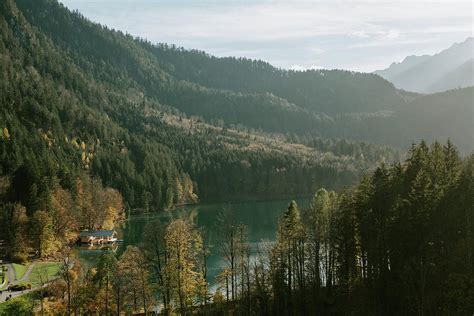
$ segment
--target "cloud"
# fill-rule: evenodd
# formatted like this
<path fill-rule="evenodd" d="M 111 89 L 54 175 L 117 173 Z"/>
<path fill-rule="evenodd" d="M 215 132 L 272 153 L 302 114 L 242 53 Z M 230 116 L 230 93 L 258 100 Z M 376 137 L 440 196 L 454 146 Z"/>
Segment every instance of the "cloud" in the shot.
<path fill-rule="evenodd" d="M 319 47 L 313 47 L 309 48 L 310 51 L 315 54 L 318 55 L 325 53 L 325 51 Z"/>
<path fill-rule="evenodd" d="M 366 65 L 373 65 L 372 60 L 389 65 L 394 57 L 399 58 L 416 53 L 443 49 L 456 41 L 461 41 L 472 33 L 473 26 L 472 5 L 470 1 L 440 0 L 435 1 L 423 0 L 404 1 L 382 0 L 362 0 L 269 1 L 233 0 L 172 0 L 161 1 L 143 0 L 63 0 L 64 4 L 73 9 L 77 9 L 92 20 L 148 39 L 153 42 L 167 42 L 190 48 L 200 49 L 219 56 L 243 56 L 266 60 L 280 67 L 289 68 L 295 66 L 314 65 L 330 68 L 348 68 L 356 70 L 372 71 Z M 390 49 L 396 51 L 395 55 L 387 51 Z M 380 61 L 381 53 L 385 61 Z M 313 60 L 317 54 L 318 61 Z"/>
<path fill-rule="evenodd" d="M 310 70 L 318 70 L 323 69 L 325 68 L 319 65 L 304 66 L 300 65 L 293 65 L 288 68 L 291 70 L 301 71 Z"/>
<path fill-rule="evenodd" d="M 395 39 L 399 38 L 400 34 L 400 32 L 396 29 L 391 29 L 387 32 L 386 37 L 388 39 Z"/>
<path fill-rule="evenodd" d="M 364 38 L 368 38 L 371 36 L 366 32 L 361 30 L 359 31 L 354 31 L 351 33 L 349 34 L 355 37 Z"/>

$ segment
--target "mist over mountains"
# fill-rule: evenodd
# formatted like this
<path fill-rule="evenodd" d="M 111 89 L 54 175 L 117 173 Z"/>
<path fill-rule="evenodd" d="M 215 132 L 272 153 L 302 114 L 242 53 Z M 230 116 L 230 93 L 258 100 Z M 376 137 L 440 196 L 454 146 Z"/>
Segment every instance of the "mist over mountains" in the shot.
<path fill-rule="evenodd" d="M 452 89 L 474 86 L 474 71 L 473 67 L 474 59 L 474 38 L 470 37 L 461 43 L 457 43 L 435 55 L 409 56 L 399 63 L 394 63 L 387 69 L 374 72 L 391 82 L 398 88 L 410 91 L 422 93 L 431 93 L 440 92 Z"/>

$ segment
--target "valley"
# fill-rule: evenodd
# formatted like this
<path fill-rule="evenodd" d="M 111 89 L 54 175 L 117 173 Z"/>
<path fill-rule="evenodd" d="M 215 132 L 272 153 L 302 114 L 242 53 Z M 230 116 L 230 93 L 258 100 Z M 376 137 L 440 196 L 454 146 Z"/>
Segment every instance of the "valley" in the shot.
<path fill-rule="evenodd" d="M 469 314 L 473 307 L 474 218 L 473 211 L 474 89 L 472 80 L 472 38 L 434 55 L 412 56 L 375 74 L 337 69 L 280 69 L 265 61 L 242 57 L 218 57 L 199 50 L 183 48 L 170 43 L 157 43 L 95 22 L 55 0 L 5 0 L 0 2 L 0 259 L 9 266 L 43 261 L 54 266 L 54 280 L 2 305 L 0 315 L 39 313 L 71 315 L 101 314 L 228 315 L 305 315 L 316 309 L 321 315 L 383 315 Z M 80 236 L 99 236 L 99 247 L 80 240 Z M 10 285 L 7 274 L 2 270 L 1 280 Z"/>

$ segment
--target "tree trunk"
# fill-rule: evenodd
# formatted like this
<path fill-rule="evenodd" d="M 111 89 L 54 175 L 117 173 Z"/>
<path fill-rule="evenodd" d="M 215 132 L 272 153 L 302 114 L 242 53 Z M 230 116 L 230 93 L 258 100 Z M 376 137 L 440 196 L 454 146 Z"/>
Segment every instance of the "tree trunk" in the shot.
<path fill-rule="evenodd" d="M 109 306 L 108 299 L 109 283 L 109 276 L 107 271 L 106 282 L 106 289 L 105 306 L 105 314 L 107 315 L 109 314 L 108 307 Z"/>
<path fill-rule="evenodd" d="M 120 295 L 121 297 L 120 293 L 120 289 L 117 293 L 117 315 L 119 316 L 120 314 L 120 304 L 121 302 Z"/>

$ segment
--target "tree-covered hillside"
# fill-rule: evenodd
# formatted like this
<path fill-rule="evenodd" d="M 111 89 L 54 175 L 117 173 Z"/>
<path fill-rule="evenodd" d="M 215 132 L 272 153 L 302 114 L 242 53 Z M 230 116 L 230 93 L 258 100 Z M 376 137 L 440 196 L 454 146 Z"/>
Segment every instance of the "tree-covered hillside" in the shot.
<path fill-rule="evenodd" d="M 115 32 L 90 22 L 77 13 L 72 13 L 55 1 L 7 1 L 0 3 L 0 58 L 1 94 L 0 124 L 2 128 L 0 172 L 12 183 L 8 200 L 28 205 L 32 190 L 46 201 L 53 186 L 52 179 L 57 178 L 62 187 L 72 191 L 77 178 L 84 175 L 100 178 L 104 185 L 120 190 L 127 206 L 144 211 L 203 200 L 263 198 L 311 194 L 318 186 L 340 187 L 354 182 L 360 174 L 381 160 L 397 160 L 400 156 L 399 150 L 346 140 L 321 138 L 311 131 L 318 128 L 320 122 L 333 120 L 329 116 L 312 112 L 269 93 L 247 93 L 209 88 L 176 78 L 161 68 L 159 59 L 154 53 L 154 46 L 119 32 Z"/>
<path fill-rule="evenodd" d="M 45 279 L 30 293 L 27 284 L 13 284 L 26 290 L 26 295 L 10 300 L 0 314 L 14 315 L 30 314 L 34 308 L 27 298 L 40 301 L 41 314 L 147 314 L 162 303 L 164 314 L 303 315 L 316 311 L 323 314 L 388 315 L 457 315 L 472 314 L 474 296 L 473 156 L 462 158 L 473 150 L 474 127 L 472 123 L 474 88 L 459 89 L 432 95 L 420 95 L 399 90 L 377 75 L 331 70 L 298 72 L 277 69 L 264 62 L 233 58 L 217 58 L 203 53 L 150 42 L 93 23 L 54 0 L 1 0 L 0 5 L 0 258 L 13 262 L 36 260 L 61 260 L 58 280 Z M 310 207 L 301 211 L 292 201 L 278 224 L 274 242 L 250 243 L 247 228 L 234 220 L 231 210 L 224 211 L 217 224 L 221 246 L 207 244 L 206 233 L 184 217 L 167 222 L 149 221 L 143 232 L 143 242 L 118 252 L 105 251 L 91 269 L 73 256 L 70 249 L 84 230 L 112 230 L 131 213 L 149 212 L 202 201 L 285 198 L 314 195 Z M 211 251 L 220 252 L 225 266 L 216 281 L 218 288 L 211 300 L 208 260 Z M 401 148 L 422 138 L 439 142 L 414 144 L 407 154 Z M 452 143 L 459 144 L 461 155 Z"/>
<path fill-rule="evenodd" d="M 467 155 L 473 152 L 474 146 L 472 135 L 474 135 L 474 125 L 472 120 L 474 113 L 474 87 L 452 90 L 441 93 L 420 96 L 414 99 L 411 103 L 397 111 L 392 113 L 350 114 L 342 114 L 337 117 L 339 129 L 338 134 L 342 137 L 364 139 L 370 139 L 373 143 L 398 145 L 403 147 L 410 143 L 417 142 L 422 139 L 432 141 L 445 141 L 449 139 L 459 145 L 459 150 L 462 155 Z"/>
<path fill-rule="evenodd" d="M 208 87 L 231 90 L 248 93 L 262 93 L 269 92 L 312 112 L 323 112 L 328 114 L 370 112 L 385 110 L 394 110 L 412 98 L 410 94 L 394 89 L 393 85 L 377 76 L 369 74 L 338 70 L 319 70 L 297 71 L 278 69 L 263 61 L 232 57 L 224 58 L 218 58 L 199 51 L 187 50 L 163 44 L 153 48 L 153 52 L 158 58 L 162 67 L 179 79 L 195 82 Z"/>
<path fill-rule="evenodd" d="M 399 112 L 412 108 L 410 103 L 422 96 L 416 94 L 398 90 L 390 83 L 376 75 L 337 70 L 326 70 L 298 72 L 278 69 L 265 62 L 231 57 L 227 58 L 217 58 L 198 51 L 188 50 L 165 44 L 156 45 L 120 32 L 114 32 L 92 23 L 77 13 L 72 13 L 63 7 L 52 2 L 22 0 L 17 3 L 29 23 L 53 41 L 57 48 L 79 67 L 94 76 L 94 80 L 127 90 L 135 90 L 158 103 L 172 107 L 187 115 L 198 116 L 211 123 L 223 122 L 228 125 L 239 125 L 268 132 L 306 134 L 328 137 L 346 138 L 404 147 L 408 147 L 417 137 L 418 130 L 414 126 L 412 135 L 399 134 L 396 128 L 386 128 L 387 118 L 403 129 L 405 123 Z M 470 128 L 470 124 L 456 127 L 445 123 L 443 133 L 434 130 L 427 140 L 431 141 L 450 138 L 459 146 L 462 153 L 471 153 L 472 146 L 464 146 L 469 141 L 468 137 L 457 132 L 460 128 Z M 460 103 L 464 100 L 453 99 L 434 115 L 442 115 L 449 110 L 455 115 L 464 115 L 451 108 L 451 103 Z M 416 111 L 409 114 L 417 119 L 424 119 L 423 114 Z M 48 12 L 48 19 L 43 18 L 42 12 Z"/>
<path fill-rule="evenodd" d="M 71 12 L 55 1 L 8 0 L 1 3 L 1 126 L 8 134 L 2 142 L 2 173 L 12 178 L 23 165 L 37 165 L 44 169 L 45 161 L 56 168 L 50 171 L 34 171 L 42 176 L 57 176 L 67 188 L 79 174 L 86 173 L 100 177 L 105 185 L 120 189 L 127 204 L 134 208 L 145 210 L 196 201 L 196 195 L 203 200 L 278 197 L 291 194 L 309 194 L 319 186 L 338 187 L 352 183 L 363 172 L 380 160 L 390 161 L 399 159 L 398 150 L 361 143 L 365 141 L 402 147 L 421 137 L 428 139 L 452 137 L 464 153 L 472 151 L 472 141 L 468 135 L 473 125 L 464 119 L 454 121 L 443 117 L 467 117 L 458 114 L 472 111 L 472 88 L 426 98 L 401 92 L 376 75 L 333 70 L 299 72 L 279 70 L 264 62 L 231 58 L 216 58 L 197 51 L 189 51 L 165 45 L 156 45 L 90 22 L 77 12 Z"/>
<path fill-rule="evenodd" d="M 244 228 L 229 220 L 223 224 L 223 260 L 225 264 L 220 280 L 221 292 L 216 292 L 213 303 L 203 308 L 207 313 L 218 315 L 232 312 L 239 315 L 466 315 L 474 309 L 474 280 L 473 197 L 474 155 L 462 161 L 452 143 L 441 144 L 436 142 L 429 146 L 424 141 L 411 147 L 407 161 L 389 166 L 382 164 L 373 172 L 367 175 L 353 189 L 337 192 L 321 189 L 316 192 L 309 208 L 300 210 L 293 200 L 280 218 L 275 241 L 271 246 L 260 244 L 255 261 L 250 261 L 249 242 Z M 228 258 L 231 253 L 236 253 L 236 268 Z"/>

